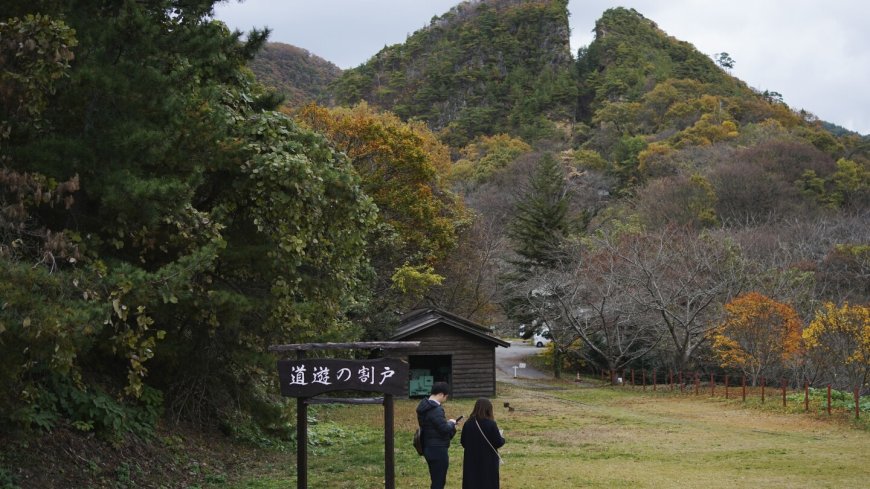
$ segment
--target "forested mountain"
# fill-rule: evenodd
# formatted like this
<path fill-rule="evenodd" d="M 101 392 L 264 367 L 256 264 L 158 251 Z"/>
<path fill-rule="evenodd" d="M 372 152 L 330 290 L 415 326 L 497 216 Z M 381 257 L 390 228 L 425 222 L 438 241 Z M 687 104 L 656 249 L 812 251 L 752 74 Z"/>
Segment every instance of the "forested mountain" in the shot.
<path fill-rule="evenodd" d="M 426 121 L 434 131 L 442 131 L 442 140 L 459 147 L 478 135 L 511 132 L 533 139 L 553 135 L 555 124 L 573 120 L 576 97 L 576 85 L 569 43 L 567 0 L 487 0 L 461 3 L 442 16 L 433 18 L 430 25 L 412 34 L 403 44 L 386 47 L 361 66 L 344 72 L 334 86 L 336 101 L 341 104 L 352 104 L 364 99 L 370 104 L 393 112 L 405 119 L 414 118 Z"/>
<path fill-rule="evenodd" d="M 605 12 L 595 25 L 595 40 L 590 46 L 580 49 L 578 64 L 581 74 L 582 97 L 584 101 L 583 112 L 587 118 L 604 102 L 638 100 L 658 83 L 670 79 L 689 79 L 705 84 L 706 92 L 739 97 L 749 97 L 751 93 L 747 86 L 716 65 L 712 59 L 696 50 L 690 43 L 673 38 L 658 28 L 655 23 L 632 9 L 612 9 Z"/>
<path fill-rule="evenodd" d="M 81 0 L 3 3 L 0 31 L 0 432 L 63 429 L 113 437 L 154 435 L 161 419 L 197 429 L 219 427 L 227 434 L 256 443 L 288 436 L 288 408 L 278 397 L 270 344 L 389 338 L 399 312 L 431 304 L 510 332 L 518 322 L 547 322 L 554 336 L 555 369 L 702 368 L 866 389 L 870 369 L 870 147 L 865 136 L 831 131 L 811 114 L 789 108 L 772 88 L 755 89 L 730 75 L 728 55 L 711 59 L 632 9 L 608 9 L 596 23 L 594 42 L 570 56 L 566 0 L 488 0 L 463 2 L 398 44 L 345 73 L 297 47 L 265 44 L 265 32 L 232 33 L 210 17 L 214 1 L 123 2 L 107 6 Z M 278 110 L 271 92 L 255 80 L 246 65 L 266 84 L 286 93 L 295 107 Z"/>
<path fill-rule="evenodd" d="M 825 121 L 821 121 L 821 125 L 827 130 L 836 136 L 841 136 L 856 135 L 860 136 L 860 134 L 833 123 Z M 870 138 L 870 135 L 863 135 L 864 139 Z"/>
<path fill-rule="evenodd" d="M 584 347 L 569 351 L 604 369 L 619 370 L 640 358 L 681 369 L 695 364 L 740 369 L 758 364 L 749 325 L 737 333 L 720 325 L 732 320 L 727 306 L 750 291 L 759 293 L 749 317 L 764 315 L 764 300 L 789 305 L 805 323 L 824 329 L 833 319 L 818 312 L 822 304 L 867 304 L 870 294 L 866 279 L 870 263 L 870 164 L 865 143 L 855 135 L 833 136 L 810 113 L 793 111 L 773 92 L 754 89 L 727 74 L 728 58 L 714 62 L 685 42 L 671 38 L 638 12 L 620 8 L 606 11 L 596 24 L 596 40 L 578 53 L 579 112 L 572 148 L 562 148 L 568 185 L 545 194 L 530 187 L 517 197 L 514 212 L 531 209 L 513 220 L 505 233 L 511 243 L 501 282 L 507 312 L 518 319 L 546 318 L 562 345 L 580 339 Z M 839 377 L 845 384 L 859 382 L 867 375 L 817 357 L 790 369 L 785 362 L 796 351 L 792 348 L 764 367 L 778 375 Z M 468 201 L 485 203 L 482 213 L 510 209 L 496 190 L 479 187 Z M 562 217 L 577 224 L 573 234 L 551 223 L 554 208 L 566 198 L 576 214 Z M 552 250 L 553 260 L 532 259 L 527 250 L 540 249 L 543 242 Z M 867 337 L 866 320 L 857 320 L 857 337 Z M 522 236 L 538 236 L 535 247 Z"/>
<path fill-rule="evenodd" d="M 286 97 L 285 101 L 288 105 L 296 107 L 303 105 L 308 102 L 323 100 L 326 88 L 341 75 L 341 69 L 333 64 L 304 49 L 284 43 L 270 42 L 265 44 L 249 64 L 257 79 L 267 87 L 275 90 Z"/>

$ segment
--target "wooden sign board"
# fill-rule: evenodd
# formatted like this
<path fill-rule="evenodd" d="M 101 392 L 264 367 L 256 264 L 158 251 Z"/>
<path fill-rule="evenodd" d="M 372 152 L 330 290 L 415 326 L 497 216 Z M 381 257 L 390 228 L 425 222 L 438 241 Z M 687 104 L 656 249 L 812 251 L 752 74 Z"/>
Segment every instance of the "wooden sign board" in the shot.
<path fill-rule="evenodd" d="M 291 397 L 312 397 L 327 392 L 345 390 L 376 392 L 397 395 L 403 394 L 408 382 L 408 364 L 401 359 L 389 358 L 371 360 L 311 359 L 279 360 L 278 367 L 281 395 Z"/>

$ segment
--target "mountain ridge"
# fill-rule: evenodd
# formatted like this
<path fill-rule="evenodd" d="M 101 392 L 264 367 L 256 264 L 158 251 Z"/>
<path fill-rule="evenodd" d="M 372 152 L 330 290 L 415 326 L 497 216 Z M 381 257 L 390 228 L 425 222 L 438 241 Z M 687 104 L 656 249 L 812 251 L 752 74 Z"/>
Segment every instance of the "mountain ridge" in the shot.
<path fill-rule="evenodd" d="M 328 99 L 327 86 L 341 76 L 342 71 L 339 67 L 327 60 L 303 48 L 281 42 L 268 42 L 250 63 L 249 67 L 261 83 L 285 96 L 287 105 L 298 107 L 312 101 L 324 101 Z"/>
<path fill-rule="evenodd" d="M 426 122 L 450 144 L 460 146 L 478 135 L 512 131 L 533 138 L 552 132 L 552 123 L 546 119 L 572 120 L 576 93 L 572 56 L 570 52 L 567 0 L 491 0 L 477 2 L 464 2 L 409 36 L 404 43 L 385 47 L 364 64 L 344 72 L 332 87 L 337 103 L 346 105 L 365 100 L 370 104 L 395 113 L 405 119 L 419 119 Z"/>

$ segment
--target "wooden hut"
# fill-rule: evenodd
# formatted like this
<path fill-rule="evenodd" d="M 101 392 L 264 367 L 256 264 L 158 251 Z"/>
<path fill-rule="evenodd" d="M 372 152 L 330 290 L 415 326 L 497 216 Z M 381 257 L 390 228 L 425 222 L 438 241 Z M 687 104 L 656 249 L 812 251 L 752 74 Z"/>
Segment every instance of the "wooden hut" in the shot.
<path fill-rule="evenodd" d="M 474 322 L 439 309 L 429 308 L 414 311 L 403 316 L 399 327 L 390 340 L 419 341 L 421 347 L 411 350 L 391 350 L 387 352 L 390 357 L 402 358 L 409 363 L 409 381 L 406 393 L 409 397 L 420 397 L 428 394 L 433 382 L 444 381 L 450 383 L 452 397 L 494 397 L 496 393 L 495 370 L 495 348 L 500 346 L 507 348 L 510 344 L 491 335 L 491 330 Z"/>

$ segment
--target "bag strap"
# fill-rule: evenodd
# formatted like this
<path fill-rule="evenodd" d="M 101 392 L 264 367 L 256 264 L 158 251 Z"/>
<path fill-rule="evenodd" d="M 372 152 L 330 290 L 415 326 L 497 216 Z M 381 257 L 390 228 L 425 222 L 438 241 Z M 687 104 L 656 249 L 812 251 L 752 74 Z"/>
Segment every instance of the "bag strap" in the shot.
<path fill-rule="evenodd" d="M 480 431 L 484 439 L 487 443 L 492 449 L 500 460 L 501 460 L 500 454 L 498 452 L 491 443 L 488 438 L 483 431 L 476 418 L 475 419 L 475 423 Z"/>

